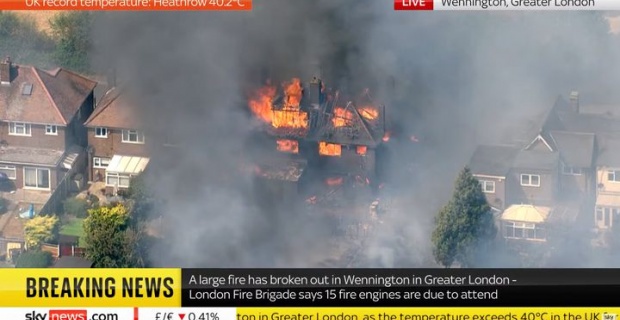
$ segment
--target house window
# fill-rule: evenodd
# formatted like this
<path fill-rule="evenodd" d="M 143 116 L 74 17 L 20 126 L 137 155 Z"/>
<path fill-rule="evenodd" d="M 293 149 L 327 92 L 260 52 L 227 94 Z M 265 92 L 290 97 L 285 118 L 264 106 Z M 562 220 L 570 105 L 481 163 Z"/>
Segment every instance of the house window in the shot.
<path fill-rule="evenodd" d="M 605 207 L 597 206 L 595 214 L 596 214 L 596 221 L 599 226 L 607 228 L 613 226 L 613 219 L 616 217 L 620 217 L 620 208 L 609 207 Z"/>
<path fill-rule="evenodd" d="M 493 181 L 486 181 L 482 180 L 484 181 L 480 181 L 482 188 L 483 192 L 486 193 L 495 193 L 495 182 Z"/>
<path fill-rule="evenodd" d="M 127 143 L 144 143 L 144 136 L 142 132 L 135 130 L 123 130 L 122 135 L 122 142 Z"/>
<path fill-rule="evenodd" d="M 100 168 L 104 169 L 108 167 L 110 160 L 109 158 L 95 157 L 93 157 L 93 167 L 96 168 Z"/>
<path fill-rule="evenodd" d="M 24 188 L 46 189 L 50 189 L 50 169 L 25 167 L 24 170 Z"/>
<path fill-rule="evenodd" d="M 9 179 L 14 180 L 16 179 L 16 167 L 14 166 L 2 165 L 4 166 L 0 166 L 0 172 L 6 174 Z"/>
<path fill-rule="evenodd" d="M 620 170 L 609 170 L 607 174 L 608 180 L 608 181 L 613 182 L 620 182 Z"/>
<path fill-rule="evenodd" d="M 29 123 L 15 122 L 10 122 L 9 125 L 9 135 L 27 136 L 31 136 L 31 126 Z"/>
<path fill-rule="evenodd" d="M 521 186 L 540 187 L 540 177 L 539 175 L 525 174 L 521 174 L 520 179 L 521 177 Z"/>
<path fill-rule="evenodd" d="M 56 135 L 58 134 L 57 130 L 57 126 L 55 125 L 46 125 L 46 135 Z"/>
<path fill-rule="evenodd" d="M 99 127 L 98 126 L 95 130 L 95 137 L 98 138 L 107 138 L 108 134 L 108 132 L 107 128 Z"/>
<path fill-rule="evenodd" d="M 124 188 L 128 188 L 130 183 L 131 175 L 127 174 L 109 172 L 107 173 L 106 174 L 106 185 L 109 186 L 119 187 Z"/>
<path fill-rule="evenodd" d="M 562 167 L 562 173 L 565 175 L 582 175 L 583 173 L 582 169 L 577 167 L 575 167 L 567 166 L 563 164 Z"/>
<path fill-rule="evenodd" d="M 505 238 L 515 239 L 536 240 L 545 240 L 545 228 L 539 225 L 532 223 L 515 222 L 511 221 L 504 221 L 504 234 Z"/>

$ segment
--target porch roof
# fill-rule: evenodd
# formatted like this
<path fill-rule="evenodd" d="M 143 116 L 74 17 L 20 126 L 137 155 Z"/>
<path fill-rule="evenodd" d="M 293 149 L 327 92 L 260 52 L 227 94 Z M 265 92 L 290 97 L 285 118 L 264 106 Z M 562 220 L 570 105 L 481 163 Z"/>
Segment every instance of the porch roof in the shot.
<path fill-rule="evenodd" d="M 503 220 L 524 222 L 533 223 L 540 223 L 545 222 L 551 211 L 551 208 L 547 207 L 536 206 L 530 205 L 513 205 L 509 207 L 502 213 L 501 218 Z"/>
<path fill-rule="evenodd" d="M 114 155 L 106 169 L 106 172 L 137 175 L 141 173 L 147 166 L 150 160 L 149 158 L 141 157 Z"/>
<path fill-rule="evenodd" d="M 613 195 L 599 194 L 596 199 L 596 206 L 613 207 L 620 207 L 620 199 L 617 195 Z"/>

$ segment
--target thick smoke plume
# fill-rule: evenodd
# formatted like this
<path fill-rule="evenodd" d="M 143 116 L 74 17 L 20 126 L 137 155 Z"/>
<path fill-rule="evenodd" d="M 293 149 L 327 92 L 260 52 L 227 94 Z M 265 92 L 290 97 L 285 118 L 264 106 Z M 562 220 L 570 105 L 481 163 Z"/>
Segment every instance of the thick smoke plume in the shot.
<path fill-rule="evenodd" d="M 386 266 L 430 266 L 429 241 L 433 216 L 450 194 L 455 173 L 466 164 L 475 144 L 506 142 L 516 137 L 551 106 L 556 96 L 578 88 L 584 97 L 608 94 L 612 91 L 616 62 L 612 60 L 612 38 L 603 19 L 595 13 L 405 13 L 392 11 L 392 2 L 364 0 L 320 1 L 256 0 L 253 12 L 211 13 L 114 13 L 98 16 L 95 26 L 95 61 L 103 68 L 116 67 L 119 77 L 138 94 L 141 102 L 140 116 L 153 140 L 172 137 L 182 143 L 178 152 L 152 150 L 167 160 L 155 165 L 156 178 L 149 183 L 166 202 L 163 209 L 166 243 L 152 253 L 158 266 L 206 266 L 225 267 L 248 266 L 310 266 L 327 254 L 330 244 L 322 243 L 327 226 L 302 220 L 274 203 L 271 211 L 251 197 L 252 181 L 237 175 L 246 149 L 244 141 L 256 123 L 247 113 L 246 94 L 267 78 L 279 81 L 296 76 L 306 80 L 319 73 L 328 85 L 355 92 L 369 86 L 378 100 L 386 102 L 393 125 L 402 136 L 417 135 L 420 141 L 414 148 L 398 140 L 391 147 L 390 176 L 403 177 L 390 185 L 400 200 L 367 249 L 368 265 Z"/>

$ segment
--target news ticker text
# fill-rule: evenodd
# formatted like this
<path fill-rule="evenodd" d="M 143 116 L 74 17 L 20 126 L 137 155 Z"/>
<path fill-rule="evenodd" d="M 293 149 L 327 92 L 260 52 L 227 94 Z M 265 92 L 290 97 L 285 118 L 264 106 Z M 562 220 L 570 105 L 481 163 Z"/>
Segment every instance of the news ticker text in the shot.
<path fill-rule="evenodd" d="M 347 307 L 380 306 L 392 307 L 435 306 L 505 307 L 620 306 L 620 299 L 615 298 L 620 291 L 620 269 L 325 269 L 0 269 L 0 307 L 70 307 L 74 306 L 95 307 L 279 307 Z"/>
<path fill-rule="evenodd" d="M 170 320 L 616 320 L 620 308 L 449 308 L 306 308 L 87 308 L 76 307 L 72 308 L 0 308 L 0 318 L 14 320 Z"/>

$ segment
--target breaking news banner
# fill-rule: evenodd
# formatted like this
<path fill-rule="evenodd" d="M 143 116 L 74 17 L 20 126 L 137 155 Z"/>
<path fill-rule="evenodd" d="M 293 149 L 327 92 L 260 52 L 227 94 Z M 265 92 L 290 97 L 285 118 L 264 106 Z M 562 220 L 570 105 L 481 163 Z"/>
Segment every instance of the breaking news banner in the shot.
<path fill-rule="evenodd" d="M 409 11 L 450 10 L 454 11 L 463 10 L 529 10 L 533 11 L 544 10 L 620 10 L 620 1 L 616 0 L 433 0 L 394 0 L 394 10 L 403 11 Z"/>
<path fill-rule="evenodd" d="M 81 10 L 88 11 L 248 11 L 252 10 L 252 0 L 0 0 L 0 10 L 64 10 L 77 11 Z"/>

